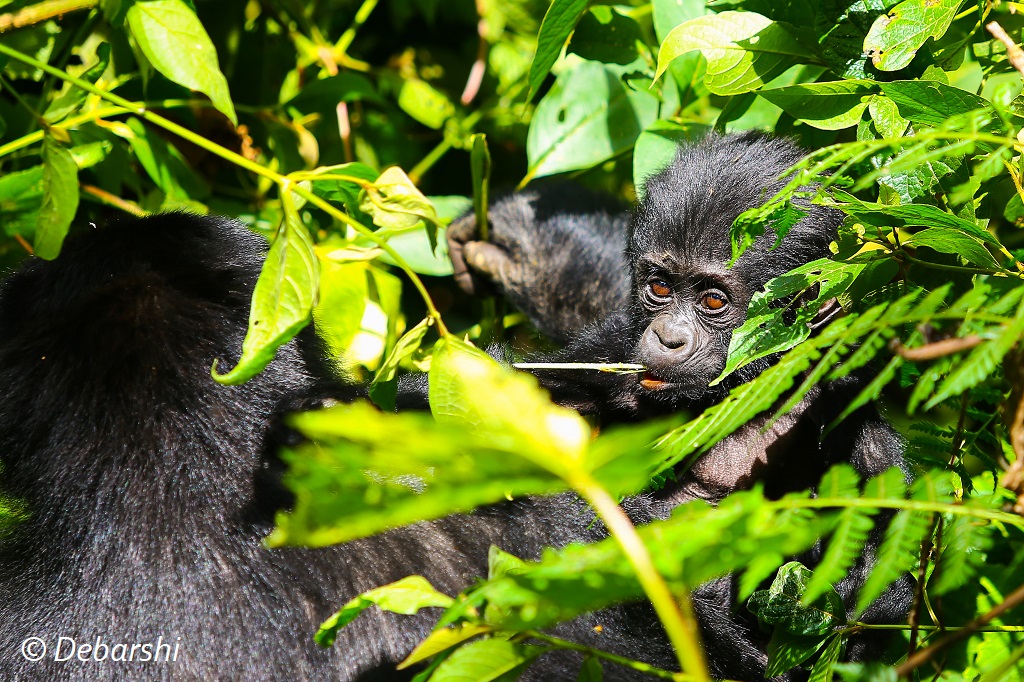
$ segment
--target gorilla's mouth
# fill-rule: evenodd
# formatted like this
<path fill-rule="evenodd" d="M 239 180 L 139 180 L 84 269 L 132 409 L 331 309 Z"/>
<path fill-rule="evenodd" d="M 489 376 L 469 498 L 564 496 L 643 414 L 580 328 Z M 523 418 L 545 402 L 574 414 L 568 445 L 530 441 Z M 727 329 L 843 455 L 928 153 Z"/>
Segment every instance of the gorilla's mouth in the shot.
<path fill-rule="evenodd" d="M 643 375 L 639 383 L 644 388 L 648 390 L 661 390 L 670 386 L 670 383 L 662 379 L 649 370 L 643 374 Z"/>

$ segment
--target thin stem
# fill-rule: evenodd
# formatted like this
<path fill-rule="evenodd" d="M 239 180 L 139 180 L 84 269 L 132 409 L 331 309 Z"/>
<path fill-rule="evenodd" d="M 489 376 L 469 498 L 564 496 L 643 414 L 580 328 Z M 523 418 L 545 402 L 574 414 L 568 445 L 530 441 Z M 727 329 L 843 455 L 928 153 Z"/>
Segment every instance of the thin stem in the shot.
<path fill-rule="evenodd" d="M 599 649 L 595 649 L 534 630 L 528 630 L 521 633 L 524 638 L 533 639 L 551 644 L 559 648 L 579 652 L 599 659 L 604 660 L 662 679 L 675 680 L 679 682 L 686 682 L 696 678 L 688 673 L 677 673 L 658 668 L 642 662 L 616 655 Z"/>
<path fill-rule="evenodd" d="M 699 630 L 688 593 L 683 588 L 674 596 L 663 578 L 658 572 L 646 546 L 626 514 L 611 496 L 588 474 L 576 474 L 568 483 L 594 508 L 611 535 L 621 547 L 661 622 L 675 651 L 682 670 L 698 682 L 710 682 L 700 642 Z"/>
<path fill-rule="evenodd" d="M 335 50 L 340 53 L 345 54 L 351 45 L 358 31 L 368 18 L 378 3 L 378 0 L 364 0 L 363 4 L 358 9 L 351 25 L 343 34 L 339 39 L 335 45 Z"/>
<path fill-rule="evenodd" d="M 16 12 L 0 15 L 0 33 L 36 24 L 72 12 L 92 8 L 98 4 L 98 0 L 48 0 L 24 8 Z"/>

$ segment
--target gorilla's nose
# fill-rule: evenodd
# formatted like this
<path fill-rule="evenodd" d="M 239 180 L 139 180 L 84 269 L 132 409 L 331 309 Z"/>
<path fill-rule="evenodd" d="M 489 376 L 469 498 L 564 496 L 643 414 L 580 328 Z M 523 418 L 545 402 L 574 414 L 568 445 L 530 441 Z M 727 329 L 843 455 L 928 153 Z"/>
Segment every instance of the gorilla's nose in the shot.
<path fill-rule="evenodd" d="M 654 320 L 644 333 L 640 342 L 640 349 L 641 362 L 657 374 L 676 367 L 690 356 L 694 352 L 696 345 L 692 331 L 687 328 Z"/>
<path fill-rule="evenodd" d="M 653 320 L 647 331 L 655 337 L 657 343 L 667 352 L 688 352 L 692 349 L 693 341 L 692 328 L 687 325 L 673 324 L 673 320 L 660 317 Z"/>

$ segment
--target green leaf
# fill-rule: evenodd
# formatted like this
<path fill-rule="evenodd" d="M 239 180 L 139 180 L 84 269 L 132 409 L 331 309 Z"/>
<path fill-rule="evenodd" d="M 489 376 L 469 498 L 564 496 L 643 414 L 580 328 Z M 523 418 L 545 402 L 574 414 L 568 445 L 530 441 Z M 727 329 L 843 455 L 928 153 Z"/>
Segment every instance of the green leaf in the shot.
<path fill-rule="evenodd" d="M 675 58 L 693 50 L 700 50 L 708 62 L 705 83 L 711 92 L 721 95 L 735 95 L 758 89 L 796 63 L 815 60 L 814 53 L 783 26 L 757 13 L 728 11 L 718 14 L 691 19 L 672 30 L 662 44 L 659 53 L 656 80 Z"/>
<path fill-rule="evenodd" d="M 429 396 L 431 411 L 440 423 L 457 426 L 481 437 L 521 443 L 523 451 L 521 456 L 529 458 L 537 465 L 562 476 L 579 466 L 590 443 L 590 429 L 586 422 L 574 411 L 554 405 L 539 388 L 535 377 L 505 369 L 483 352 L 449 335 L 438 342 L 431 362 Z M 502 407 L 496 407 L 492 396 L 502 396 Z"/>
<path fill-rule="evenodd" d="M 542 21 L 538 37 L 536 54 L 530 68 L 528 80 L 529 86 L 527 100 L 531 100 L 537 92 L 560 53 L 564 44 L 572 32 L 588 4 L 588 0 L 553 0 Z"/>
<path fill-rule="evenodd" d="M 648 92 L 628 89 L 612 69 L 598 63 L 585 61 L 560 74 L 555 84 L 538 105 L 531 122 L 527 142 L 529 166 L 528 179 L 562 172 L 592 167 L 632 148 L 639 134 L 656 120 L 659 103 L 656 97 Z"/>
<path fill-rule="evenodd" d="M 436 607 L 447 608 L 455 602 L 450 596 L 437 592 L 426 579 L 418 575 L 412 575 L 390 584 L 367 591 L 354 598 L 322 624 L 315 635 L 315 640 L 319 645 L 327 647 L 333 645 L 339 630 L 350 623 L 369 607 L 376 605 L 382 610 L 405 615 L 413 615 L 423 608 Z"/>
<path fill-rule="evenodd" d="M 42 205 L 38 218 L 38 227 L 35 234 L 34 248 L 35 256 L 49 260 L 58 257 L 63 242 L 76 213 L 79 201 L 78 180 L 78 168 L 71 153 L 47 134 L 43 142 Z"/>
<path fill-rule="evenodd" d="M 419 348 L 433 320 L 429 317 L 424 319 L 403 335 L 379 369 L 374 377 L 372 385 L 388 382 L 395 378 L 399 364 L 404 359 L 416 352 Z"/>
<path fill-rule="evenodd" d="M 391 528 L 471 510 L 482 505 L 498 502 L 510 496 L 556 492 L 565 488 L 543 468 L 520 456 L 519 439 L 477 436 L 456 425 L 437 423 L 430 415 L 418 412 L 384 413 L 364 401 L 295 416 L 290 423 L 312 441 L 282 454 L 290 466 L 285 482 L 297 497 L 291 512 L 278 514 L 277 526 L 266 542 L 273 546 L 288 545 L 323 546 L 360 538 Z M 464 522 L 470 525 L 478 522 L 474 516 Z"/>
<path fill-rule="evenodd" d="M 127 24 L 140 49 L 152 65 L 168 79 L 189 89 L 206 94 L 216 108 L 224 114 L 233 124 L 237 124 L 237 118 L 226 80 L 219 67 L 216 51 L 207 33 L 193 10 L 180 0 L 142 0 L 132 4 L 127 13 Z"/>
<path fill-rule="evenodd" d="M 632 63 L 639 57 L 638 42 L 642 43 L 641 29 L 636 21 L 605 5 L 598 5 L 583 14 L 570 40 L 567 51 L 589 60 L 624 65 Z"/>
<path fill-rule="evenodd" d="M 874 525 L 874 521 L 868 510 L 850 507 L 840 510 L 836 525 L 822 559 L 816 567 L 813 576 L 807 584 L 805 593 L 802 598 L 807 603 L 811 603 L 821 595 L 833 593 L 834 589 L 832 585 L 839 582 L 846 574 L 849 568 L 862 553 L 863 548 Z M 821 491 L 821 497 L 831 497 L 827 492 Z M 845 618 L 845 607 L 842 612 Z"/>
<path fill-rule="evenodd" d="M 830 635 L 825 636 L 817 635 L 794 635 L 782 627 L 776 627 L 773 632 L 767 648 L 768 662 L 764 677 L 774 677 L 782 674 L 805 661 L 816 653 L 825 643 Z"/>
<path fill-rule="evenodd" d="M 871 27 L 864 41 L 864 51 L 868 53 L 874 66 L 882 71 L 896 71 L 908 66 L 919 50 L 929 38 L 939 38 L 946 32 L 963 0 L 905 0 L 894 7 L 886 14 L 879 16 Z"/>
<path fill-rule="evenodd" d="M 398 105 L 413 118 L 424 125 L 436 130 L 441 128 L 448 119 L 454 115 L 455 107 L 447 97 L 428 83 L 416 78 L 409 78 L 402 81 L 398 96 Z"/>
<path fill-rule="evenodd" d="M 999 331 L 995 337 L 972 349 L 954 368 L 945 378 L 936 390 L 935 394 L 926 404 L 926 409 L 933 407 L 950 397 L 960 394 L 984 381 L 992 375 L 1008 352 L 1018 344 L 1024 331 L 1024 303 L 1021 303 L 1013 319 Z"/>
<path fill-rule="evenodd" d="M 859 615 L 877 598 L 881 595 L 890 584 L 915 566 L 915 552 L 929 531 L 931 518 L 929 514 L 907 510 L 900 510 L 892 519 L 886 529 L 885 536 L 878 551 L 875 563 L 867 579 L 858 594 L 857 611 Z"/>
<path fill-rule="evenodd" d="M 811 571 L 798 562 L 792 561 L 782 567 L 769 589 L 755 592 L 748 602 L 748 609 L 764 623 L 776 626 L 776 630 L 782 629 L 790 634 L 802 637 L 828 635 L 836 628 L 846 624 L 846 612 L 841 597 L 830 587 L 810 600 L 807 599 L 807 591 L 814 579 Z"/>
<path fill-rule="evenodd" d="M 273 359 L 278 347 L 287 342 L 310 321 L 315 303 L 319 276 L 319 266 L 310 236 L 295 208 L 291 193 L 285 190 L 281 196 L 284 213 L 284 219 L 271 246 L 255 287 L 250 311 L 248 330 L 242 345 L 242 354 L 236 366 L 225 374 L 218 374 L 216 360 L 210 374 L 221 384 L 234 385 L 243 383 L 263 370 Z"/>
<path fill-rule="evenodd" d="M 332 357 L 339 358 L 344 362 L 352 340 L 359 333 L 369 294 L 367 265 L 363 263 L 336 263 L 330 260 L 323 260 L 320 264 L 319 294 L 313 316 L 318 335 L 326 342 Z"/>
<path fill-rule="evenodd" d="M 603 668 L 600 660 L 593 656 L 586 656 L 584 660 L 577 678 L 577 682 L 603 682 Z"/>
<path fill-rule="evenodd" d="M 768 282 L 763 292 L 756 293 L 749 304 L 746 321 L 732 334 L 726 366 L 715 384 L 739 368 L 766 356 L 790 349 L 810 336 L 811 329 L 809 325 L 825 302 L 844 293 L 865 271 L 867 264 L 822 259 L 797 268 Z M 813 300 L 802 302 L 794 309 L 793 297 L 811 291 L 818 286 L 817 294 Z M 786 306 L 777 305 L 781 301 L 788 302 Z"/>
<path fill-rule="evenodd" d="M 966 262 L 988 270 L 996 271 L 1000 269 L 998 264 L 992 255 L 981 242 L 959 231 L 938 227 L 931 227 L 915 234 L 903 242 L 905 246 L 928 247 L 942 253 L 957 255 L 963 258 Z"/>
<path fill-rule="evenodd" d="M 934 127 L 940 126 L 948 119 L 956 115 L 981 110 L 994 113 L 994 109 L 987 100 L 971 92 L 935 81 L 904 80 L 879 83 L 882 93 L 896 104 L 902 117 L 914 123 Z"/>
<path fill-rule="evenodd" d="M 489 638 L 475 641 L 458 649 L 442 663 L 438 667 L 430 678 L 430 682 L 503 682 L 514 680 L 537 656 L 547 652 L 547 648 L 515 643 L 502 639 Z"/>
<path fill-rule="evenodd" d="M 846 636 L 840 635 L 836 635 L 830 639 L 828 644 L 819 659 L 814 666 L 809 677 L 808 682 L 829 682 L 833 681 L 835 667 L 842 656 L 846 642 Z"/>
<path fill-rule="evenodd" d="M 872 81 L 862 80 L 848 80 L 842 81 L 794 85 L 776 88 L 760 90 L 758 94 L 765 99 L 779 107 L 797 119 L 817 128 L 825 130 L 837 130 L 847 128 L 857 124 L 869 102 L 871 93 L 877 88 Z"/>
<path fill-rule="evenodd" d="M 385 170 L 372 185 L 364 188 L 360 196 L 360 210 L 371 216 L 375 224 L 383 228 L 398 230 L 415 227 L 422 219 L 435 236 L 438 219 L 434 208 L 428 199 L 419 191 L 401 168 L 395 166 Z"/>
<path fill-rule="evenodd" d="M 424 661 L 440 653 L 480 635 L 492 633 L 494 631 L 490 626 L 464 622 L 451 627 L 436 629 L 415 648 L 397 667 L 400 670 Z"/>

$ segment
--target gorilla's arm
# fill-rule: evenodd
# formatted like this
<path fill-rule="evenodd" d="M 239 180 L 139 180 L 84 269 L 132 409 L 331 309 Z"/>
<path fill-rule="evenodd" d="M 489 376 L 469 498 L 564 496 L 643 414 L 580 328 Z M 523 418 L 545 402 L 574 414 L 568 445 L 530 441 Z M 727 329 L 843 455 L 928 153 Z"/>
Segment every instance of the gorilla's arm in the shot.
<path fill-rule="evenodd" d="M 603 318 L 628 300 L 629 280 L 623 255 L 629 216 L 622 206 L 607 197 L 568 184 L 557 184 L 510 195 L 492 204 L 488 213 L 490 241 L 480 241 L 474 214 L 468 214 L 451 225 L 448 232 L 449 250 L 458 284 L 470 294 L 487 293 L 497 287 L 546 336 L 559 343 L 565 343 L 577 329 Z"/>

